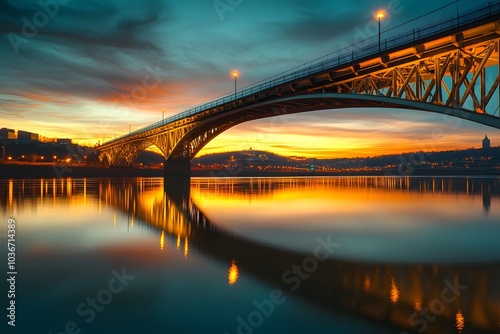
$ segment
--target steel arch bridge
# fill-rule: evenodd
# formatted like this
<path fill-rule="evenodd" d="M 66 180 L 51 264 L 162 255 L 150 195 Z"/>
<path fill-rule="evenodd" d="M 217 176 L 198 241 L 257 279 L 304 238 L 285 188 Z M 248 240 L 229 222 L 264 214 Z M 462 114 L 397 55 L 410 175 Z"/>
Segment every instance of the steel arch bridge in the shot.
<path fill-rule="evenodd" d="M 500 129 L 500 0 L 483 7 L 469 9 L 466 13 L 423 27 L 416 28 L 413 21 L 406 24 L 404 33 L 392 38 L 386 38 L 379 53 L 379 45 L 364 41 L 363 47 L 355 45 L 319 59 L 303 66 L 214 101 L 210 102 L 105 143 L 97 147 L 102 160 L 106 159 L 112 165 L 125 164 L 130 166 L 142 151 L 153 145 L 159 148 L 165 158 L 165 175 L 189 175 L 189 162 L 207 143 L 221 133 L 234 126 L 251 120 L 310 111 L 346 108 L 392 108 L 416 110 L 443 114 L 464 119 Z"/>

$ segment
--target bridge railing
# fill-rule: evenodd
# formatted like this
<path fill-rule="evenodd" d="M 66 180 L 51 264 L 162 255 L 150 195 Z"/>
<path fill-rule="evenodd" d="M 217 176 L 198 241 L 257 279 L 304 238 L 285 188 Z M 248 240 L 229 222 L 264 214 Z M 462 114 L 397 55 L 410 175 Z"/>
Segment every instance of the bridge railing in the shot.
<path fill-rule="evenodd" d="M 451 4 L 442 7 L 432 12 L 416 18 L 381 33 L 381 43 L 378 45 L 378 35 L 366 39 L 276 75 L 241 89 L 235 93 L 229 94 L 149 125 L 107 142 L 111 143 L 126 137 L 146 132 L 153 129 L 197 114 L 204 111 L 242 98 L 251 96 L 264 90 L 270 89 L 295 80 L 348 64 L 367 57 L 374 56 L 382 52 L 427 38 L 457 28 L 493 15 L 500 15 L 500 0 L 486 2 L 484 1 L 458 0 Z"/>

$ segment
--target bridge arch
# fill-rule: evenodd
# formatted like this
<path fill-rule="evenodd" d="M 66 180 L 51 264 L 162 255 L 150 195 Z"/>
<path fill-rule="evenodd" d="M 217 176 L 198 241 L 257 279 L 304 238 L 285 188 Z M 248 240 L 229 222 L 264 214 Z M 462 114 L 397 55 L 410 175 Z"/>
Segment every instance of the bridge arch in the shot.
<path fill-rule="evenodd" d="M 138 140 L 134 141 L 103 151 L 100 156 L 101 162 L 104 162 L 104 159 L 106 159 L 109 165 L 118 165 L 123 164 L 128 165 L 132 165 L 139 155 L 149 147 L 154 146 L 159 149 L 165 159 L 167 155 L 159 144 L 154 141 L 148 138 Z"/>
<path fill-rule="evenodd" d="M 390 97 L 358 94 L 334 93 L 319 93 L 317 94 L 305 94 L 279 98 L 259 103 L 246 107 L 241 107 L 207 119 L 203 121 L 188 131 L 174 147 L 171 154 L 167 156 L 167 160 L 191 160 L 206 144 L 225 131 L 237 125 L 254 120 L 290 114 L 314 111 L 354 108 L 382 108 L 403 109 L 435 113 L 475 122 L 484 125 L 500 129 L 500 117 L 477 113 L 460 108 L 456 108 L 435 104 Z"/>

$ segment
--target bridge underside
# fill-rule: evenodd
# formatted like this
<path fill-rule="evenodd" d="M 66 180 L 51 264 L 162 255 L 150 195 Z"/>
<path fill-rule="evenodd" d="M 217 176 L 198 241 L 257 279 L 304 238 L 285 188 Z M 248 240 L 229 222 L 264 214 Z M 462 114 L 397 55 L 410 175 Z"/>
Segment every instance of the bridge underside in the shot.
<path fill-rule="evenodd" d="M 400 50 L 377 57 L 354 63 L 349 66 L 324 71 L 267 89 L 253 95 L 240 98 L 221 106 L 217 106 L 178 120 L 119 140 L 106 143 L 99 148 L 102 158 L 107 158 L 110 164 L 132 164 L 141 151 L 152 145 L 157 146 L 165 157 L 166 175 L 186 175 L 190 160 L 211 140 L 229 128 L 248 121 L 264 118 L 311 111 L 348 108 L 389 108 L 425 111 L 456 117 L 500 129 L 499 105 L 500 97 L 500 82 L 499 37 L 500 25 L 495 23 L 481 34 L 474 30 L 469 37 L 459 34 L 443 37 L 441 43 L 434 41 Z"/>
<path fill-rule="evenodd" d="M 164 155 L 166 159 L 165 166 L 165 175 L 189 176 L 189 163 L 204 146 L 218 135 L 232 127 L 242 123 L 258 119 L 312 111 L 354 108 L 394 108 L 432 112 L 476 122 L 500 129 L 500 118 L 490 115 L 442 105 L 379 96 L 336 93 L 321 93 L 287 97 L 247 107 L 243 107 L 185 128 L 185 134 L 178 141 L 176 146 L 171 149 L 168 156 Z M 138 140 L 127 145 L 120 151 L 114 151 L 115 157 L 120 157 L 125 164 L 130 165 L 144 149 L 154 144 L 161 149 L 158 139 L 150 140 Z M 121 161 L 115 158 L 118 163 Z"/>

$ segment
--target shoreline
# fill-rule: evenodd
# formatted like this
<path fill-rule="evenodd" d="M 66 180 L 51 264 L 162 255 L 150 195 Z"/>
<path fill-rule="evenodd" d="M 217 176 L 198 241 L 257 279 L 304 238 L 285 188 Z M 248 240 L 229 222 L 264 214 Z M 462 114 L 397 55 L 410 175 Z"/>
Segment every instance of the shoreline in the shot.
<path fill-rule="evenodd" d="M 123 177 L 163 177 L 163 169 L 142 169 L 130 167 L 112 167 L 108 168 L 90 167 L 51 166 L 29 165 L 20 165 L 0 164 L 0 179 L 47 178 L 88 177 L 118 178 Z M 393 176 L 398 177 L 421 176 L 471 176 L 500 177 L 500 173 L 490 168 L 460 169 L 420 169 L 416 168 L 412 173 L 404 174 L 399 174 L 397 170 L 391 171 L 369 172 L 312 172 L 308 171 L 280 172 L 245 170 L 238 172 L 223 170 L 191 170 L 191 177 L 275 177 L 334 176 Z"/>

